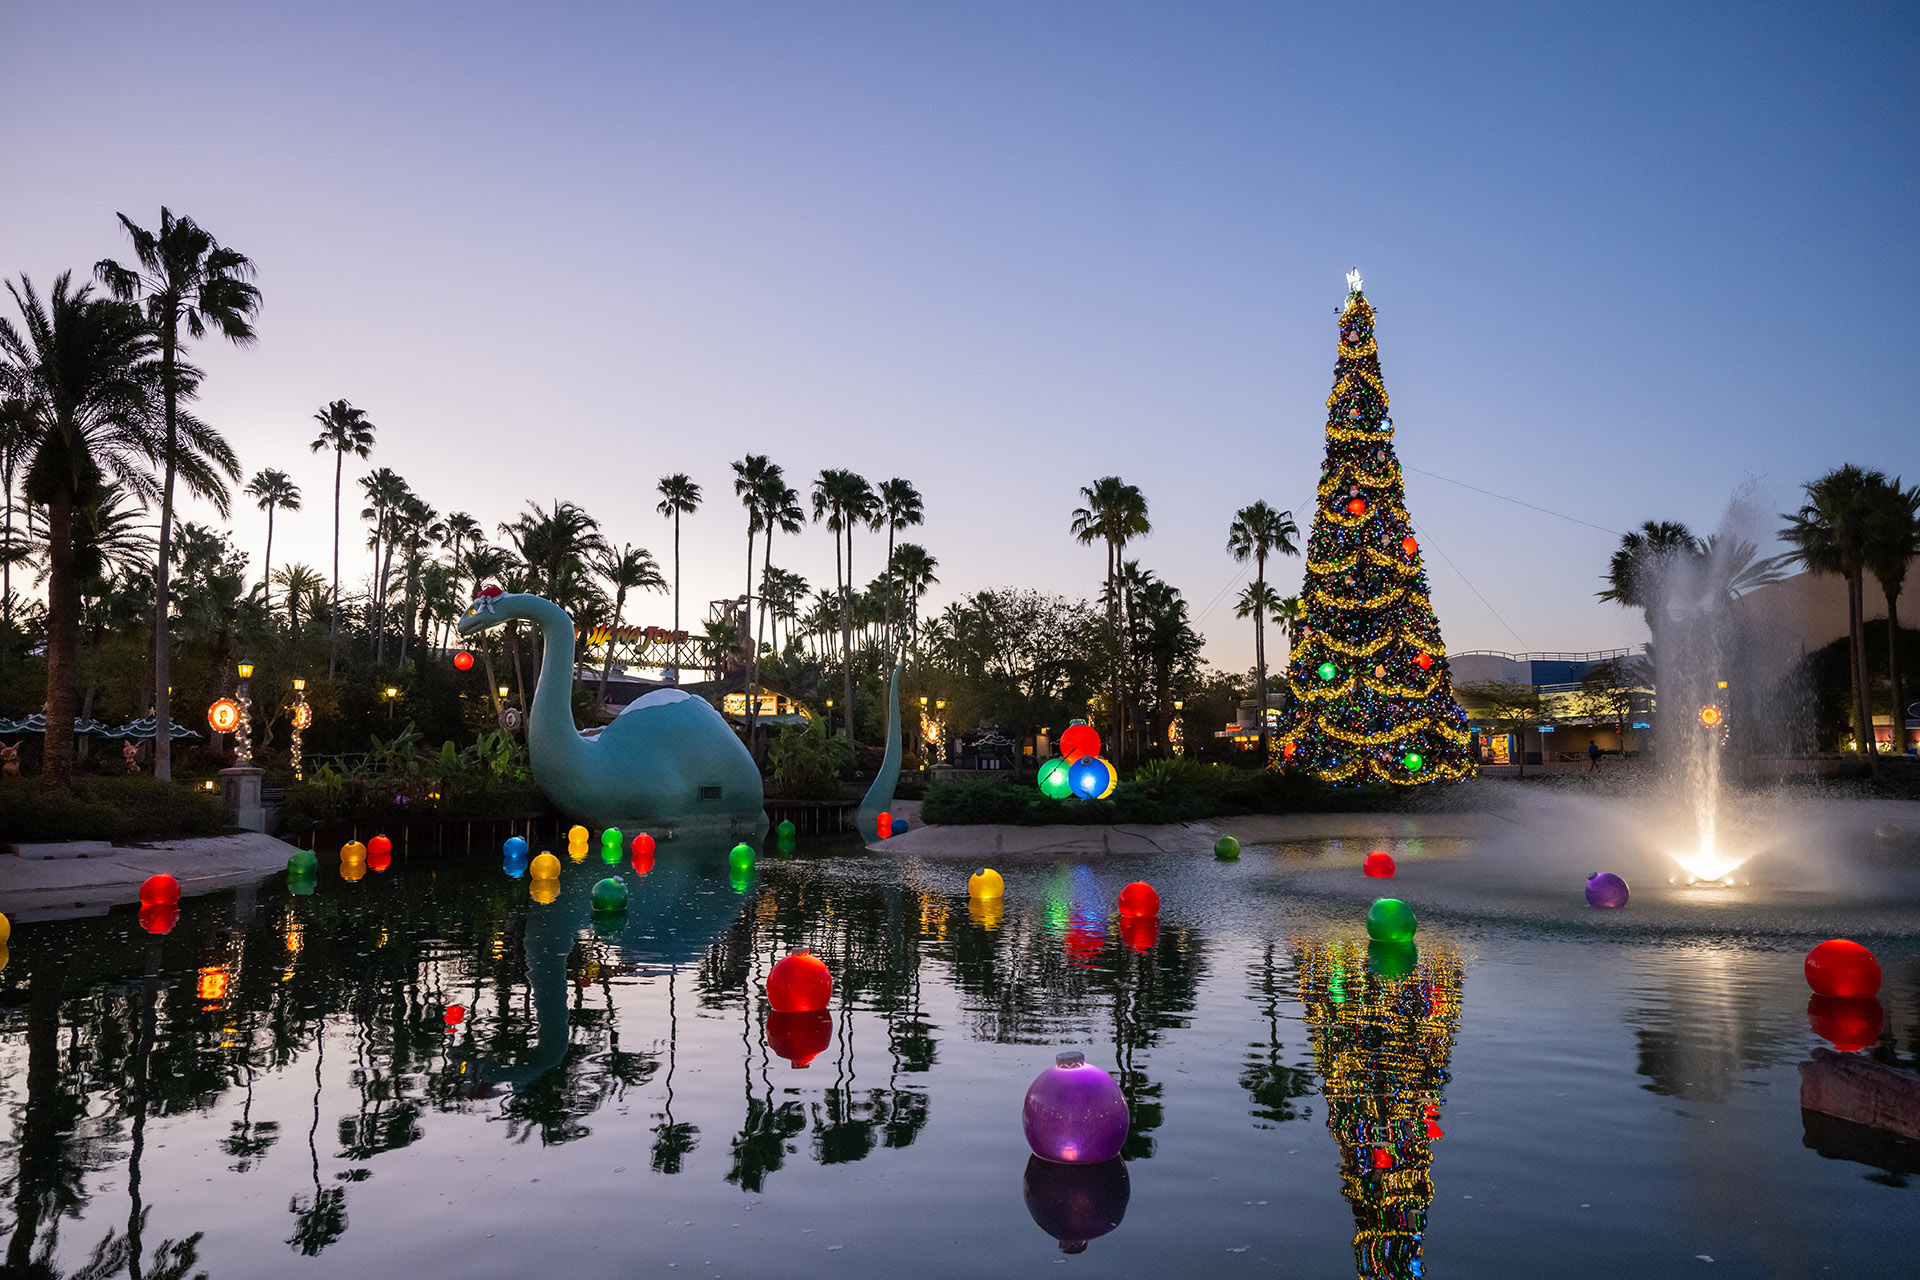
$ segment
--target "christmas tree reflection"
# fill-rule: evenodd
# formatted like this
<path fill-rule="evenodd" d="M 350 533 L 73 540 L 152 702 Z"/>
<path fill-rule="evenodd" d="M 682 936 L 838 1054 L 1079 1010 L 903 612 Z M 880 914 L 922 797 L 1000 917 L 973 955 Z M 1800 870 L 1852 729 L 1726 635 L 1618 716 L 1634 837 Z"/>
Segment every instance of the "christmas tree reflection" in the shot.
<path fill-rule="evenodd" d="M 1460 1011 L 1462 967 L 1446 949 L 1370 960 L 1366 948 L 1351 941 L 1297 945 L 1295 961 L 1330 1127 L 1341 1147 L 1343 1192 L 1355 1211 L 1355 1267 L 1362 1280 L 1421 1276 L 1421 1252 L 1433 1187 L 1430 1172 L 1433 1141 L 1441 1136 L 1438 1118 Z"/>

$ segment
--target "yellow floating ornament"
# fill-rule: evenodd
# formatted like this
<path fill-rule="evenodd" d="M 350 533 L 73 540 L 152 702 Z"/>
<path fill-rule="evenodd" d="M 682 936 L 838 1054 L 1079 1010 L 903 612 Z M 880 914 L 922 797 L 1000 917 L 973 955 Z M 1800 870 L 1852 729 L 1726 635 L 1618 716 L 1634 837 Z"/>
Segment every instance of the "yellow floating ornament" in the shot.
<path fill-rule="evenodd" d="M 970 898 L 982 900 L 999 899 L 1004 895 L 1004 882 L 1002 876 L 992 868 L 984 868 L 970 877 L 968 884 Z"/>
<path fill-rule="evenodd" d="M 557 881 L 561 871 L 561 864 L 558 858 L 550 852 L 543 851 L 534 858 L 529 867 L 529 875 L 533 881 Z"/>

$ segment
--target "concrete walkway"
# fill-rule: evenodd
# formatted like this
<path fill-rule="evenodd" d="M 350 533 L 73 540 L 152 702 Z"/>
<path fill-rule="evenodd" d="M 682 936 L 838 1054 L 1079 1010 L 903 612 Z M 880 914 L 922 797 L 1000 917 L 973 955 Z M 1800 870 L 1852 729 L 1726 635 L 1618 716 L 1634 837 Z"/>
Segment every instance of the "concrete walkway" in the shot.
<path fill-rule="evenodd" d="M 875 852 L 922 857 L 1017 859 L 1024 856 L 1084 858 L 1166 852 L 1209 853 L 1220 835 L 1234 835 L 1243 845 L 1276 844 L 1294 840 L 1356 839 L 1475 838 L 1514 826 L 1510 819 L 1491 813 L 1399 814 L 1363 812 L 1241 816 L 1182 824 L 912 826 L 906 834 L 867 846 Z"/>
<path fill-rule="evenodd" d="M 294 846 L 257 832 L 235 835 L 154 842 L 133 846 L 114 846 L 100 840 L 18 845 L 18 856 L 0 855 L 0 909 L 15 923 L 105 914 L 111 907 L 138 902 L 139 887 L 149 876 L 165 872 L 179 879 L 183 897 L 213 892 L 256 881 L 284 868 Z"/>

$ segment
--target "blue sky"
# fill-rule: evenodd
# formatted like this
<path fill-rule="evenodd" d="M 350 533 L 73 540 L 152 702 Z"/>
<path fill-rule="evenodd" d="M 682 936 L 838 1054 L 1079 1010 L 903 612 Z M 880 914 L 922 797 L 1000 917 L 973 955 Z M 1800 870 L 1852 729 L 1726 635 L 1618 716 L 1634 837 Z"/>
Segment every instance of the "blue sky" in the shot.
<path fill-rule="evenodd" d="M 1710 527 L 1738 485 L 1783 511 L 1802 480 L 1847 460 L 1920 476 L 1914 426 L 1920 310 L 1914 236 L 1920 18 L 1910 6 L 1126 5 L 1109 3 L 264 6 L 70 4 L 7 12 L 0 271 L 38 279 L 124 251 L 112 214 L 151 224 L 163 202 L 256 259 L 266 300 L 256 349 L 198 352 L 210 375 L 201 407 L 254 469 L 287 469 L 306 490 L 307 510 L 279 521 L 274 557 L 327 563 L 331 464 L 306 450 L 320 403 L 347 397 L 380 427 L 373 464 L 394 467 L 431 503 L 498 523 L 531 499 L 579 501 L 618 539 L 669 553 L 652 483 L 682 469 L 707 486 L 708 506 L 684 527 L 688 616 L 741 587 L 744 534 L 727 462 L 767 452 L 801 490 L 823 466 L 915 481 L 942 582 L 928 603 L 999 583 L 1089 594 L 1104 561 L 1065 532 L 1079 486 L 1115 473 L 1144 489 L 1156 529 L 1136 555 L 1187 594 L 1216 663 L 1250 664 L 1253 637 L 1231 614 L 1225 532 L 1234 508 L 1261 497 L 1309 518 L 1346 268 L 1360 266 L 1379 316 L 1382 363 L 1441 623 L 1451 649 L 1584 650 L 1643 640 L 1637 617 L 1593 600 L 1615 531 L 1658 517 Z M 830 585 L 833 542 L 815 530 L 776 545 L 775 560 Z M 1560 519 L 1434 478 L 1467 482 L 1589 523 Z M 265 518 L 247 508 L 234 523 L 257 556 Z M 862 580 L 881 565 L 876 538 L 859 545 Z M 664 598 L 634 620 L 666 622 Z"/>

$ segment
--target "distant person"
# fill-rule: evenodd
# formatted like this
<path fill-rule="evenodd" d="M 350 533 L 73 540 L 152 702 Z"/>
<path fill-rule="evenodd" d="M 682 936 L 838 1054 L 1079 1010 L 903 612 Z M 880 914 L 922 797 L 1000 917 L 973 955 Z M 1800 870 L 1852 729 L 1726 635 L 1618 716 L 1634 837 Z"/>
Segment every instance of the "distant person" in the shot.
<path fill-rule="evenodd" d="M 18 776 L 20 772 L 20 766 L 18 750 L 18 744 L 0 744 L 0 772 L 7 776 Z"/>
<path fill-rule="evenodd" d="M 140 773 L 141 769 L 138 756 L 138 747 L 130 740 L 123 743 L 123 760 L 130 775 Z"/>
<path fill-rule="evenodd" d="M 1590 739 L 1587 751 L 1590 763 L 1589 771 L 1599 771 L 1602 753 L 1595 740 Z"/>

